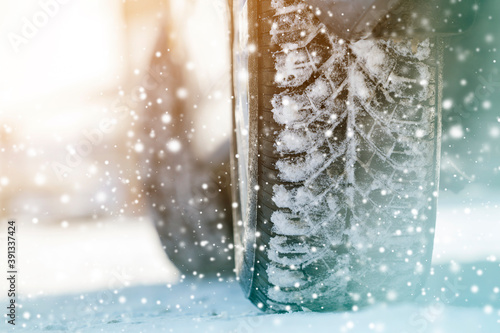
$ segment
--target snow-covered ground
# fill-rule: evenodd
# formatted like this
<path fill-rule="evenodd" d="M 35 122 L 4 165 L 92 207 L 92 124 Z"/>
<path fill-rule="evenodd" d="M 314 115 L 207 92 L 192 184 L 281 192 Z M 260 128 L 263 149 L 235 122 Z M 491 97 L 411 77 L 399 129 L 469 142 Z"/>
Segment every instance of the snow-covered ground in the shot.
<path fill-rule="evenodd" d="M 161 285 L 132 287 L 120 290 L 116 294 L 111 291 L 103 291 L 24 300 L 22 312 L 24 317 L 20 322 L 26 325 L 21 331 L 38 332 L 44 331 L 55 332 L 249 332 L 308 332 L 312 329 L 319 332 L 498 332 L 500 324 L 498 310 L 486 308 L 481 304 L 467 305 L 464 300 L 471 294 L 466 290 L 455 302 L 450 294 L 449 303 L 434 301 L 387 306 L 379 305 L 356 312 L 334 313 L 320 313 L 262 314 L 244 298 L 238 285 L 234 282 L 219 282 L 212 280 L 190 280 L 183 283 L 170 286 Z M 437 295 L 441 293 L 436 284 L 429 292 Z M 498 298 L 488 304 L 500 306 Z"/>
<path fill-rule="evenodd" d="M 103 221 L 47 226 L 30 223 L 22 224 L 19 229 L 20 269 L 18 322 L 14 330 L 32 332 L 266 332 L 302 332 L 314 330 L 322 332 L 500 332 L 500 196 L 471 188 L 460 196 L 448 193 L 442 194 L 437 223 L 433 273 L 428 281 L 426 293 L 414 303 L 385 305 L 381 304 L 353 312 L 319 313 L 263 314 L 245 298 L 237 282 L 232 279 L 213 279 L 189 277 L 180 282 L 178 273 L 165 258 L 151 225 L 145 220 Z M 10 325 L 2 323 L 2 332 L 11 329 Z"/>

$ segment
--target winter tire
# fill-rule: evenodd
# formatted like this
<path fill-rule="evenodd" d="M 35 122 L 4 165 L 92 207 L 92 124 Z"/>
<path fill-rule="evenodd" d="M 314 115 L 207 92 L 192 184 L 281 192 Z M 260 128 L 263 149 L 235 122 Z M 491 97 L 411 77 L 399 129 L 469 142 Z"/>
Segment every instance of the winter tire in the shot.
<path fill-rule="evenodd" d="M 234 34 L 233 75 L 235 99 L 234 138 L 232 147 L 233 195 L 236 271 L 247 297 L 262 310 L 279 312 L 303 310 L 326 311 L 350 309 L 372 303 L 408 300 L 419 294 L 431 263 L 439 172 L 440 112 L 440 42 L 437 38 L 415 39 L 370 39 L 350 42 L 333 35 L 302 0 L 235 0 L 232 5 Z"/>

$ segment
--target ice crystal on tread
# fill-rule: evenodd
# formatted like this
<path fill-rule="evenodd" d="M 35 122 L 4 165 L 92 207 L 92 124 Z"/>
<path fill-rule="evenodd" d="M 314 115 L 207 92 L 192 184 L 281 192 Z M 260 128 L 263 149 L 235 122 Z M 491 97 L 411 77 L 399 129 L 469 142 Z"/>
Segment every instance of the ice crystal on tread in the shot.
<path fill-rule="evenodd" d="M 273 234 L 267 252 L 270 263 L 267 270 L 271 286 L 268 291 L 269 304 L 295 304 L 302 308 L 314 307 L 315 298 L 330 301 L 332 308 L 339 309 L 349 304 L 370 302 L 387 294 L 410 293 L 414 290 L 391 290 L 392 286 L 403 286 L 421 272 L 421 266 L 428 252 L 426 240 L 429 198 L 434 180 L 435 132 L 434 79 L 431 46 L 429 39 L 414 45 L 410 41 L 363 40 L 353 43 L 342 41 L 329 32 L 297 1 L 273 1 L 272 6 L 277 10 L 271 30 L 272 40 L 282 48 L 275 53 L 276 85 L 284 89 L 272 99 L 274 121 L 283 126 L 278 132 L 275 147 L 282 157 L 275 164 L 280 179 L 295 186 L 273 185 L 273 201 L 278 208 L 271 216 Z M 297 244 L 286 241 L 299 236 L 304 240 Z M 312 250 L 312 243 L 320 245 Z"/>

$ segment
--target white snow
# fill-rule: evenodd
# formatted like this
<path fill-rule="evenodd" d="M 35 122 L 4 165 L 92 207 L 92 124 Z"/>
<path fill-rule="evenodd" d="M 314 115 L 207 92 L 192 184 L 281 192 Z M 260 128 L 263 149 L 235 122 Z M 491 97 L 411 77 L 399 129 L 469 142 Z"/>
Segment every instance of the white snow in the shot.
<path fill-rule="evenodd" d="M 285 213 L 281 211 L 275 211 L 271 217 L 271 221 L 273 224 L 273 232 L 282 235 L 286 235 L 290 236 L 297 235 L 304 235 L 310 228 L 301 221 L 299 220 L 291 220 L 295 217 L 293 215 Z"/>
<path fill-rule="evenodd" d="M 272 100 L 273 110 L 273 114 L 275 121 L 281 124 L 285 125 L 292 124 L 296 122 L 301 121 L 304 117 L 303 110 L 306 106 L 307 101 L 299 96 L 279 95 L 275 95 Z"/>
<path fill-rule="evenodd" d="M 275 80 L 278 85 L 284 87 L 290 87 L 299 86 L 309 78 L 313 72 L 314 68 L 314 64 L 311 64 L 307 53 L 303 49 L 295 50 L 298 45 L 288 46 L 287 47 L 288 52 L 279 54 L 276 55 L 276 66 L 277 72 Z"/>
<path fill-rule="evenodd" d="M 321 152 L 315 151 L 305 156 L 302 161 L 289 161 L 285 159 L 282 159 L 276 162 L 276 166 L 280 172 L 280 178 L 286 181 L 290 181 L 294 182 L 301 181 L 306 179 L 324 163 L 325 158 Z"/>
<path fill-rule="evenodd" d="M 274 265 L 270 265 L 267 269 L 267 273 L 269 277 L 269 282 L 274 285 L 278 285 L 284 287 L 295 287 L 295 284 L 290 281 L 304 281 L 304 276 L 302 272 L 297 270 L 293 271 L 288 269 L 284 270 Z"/>
<path fill-rule="evenodd" d="M 284 129 L 280 134 L 278 138 L 277 150 L 280 152 L 284 152 L 288 153 L 293 152 L 298 153 L 310 151 L 313 146 L 321 142 L 320 139 L 320 135 L 316 133 L 310 131 L 306 132 L 302 131 L 297 131 L 290 129 Z"/>

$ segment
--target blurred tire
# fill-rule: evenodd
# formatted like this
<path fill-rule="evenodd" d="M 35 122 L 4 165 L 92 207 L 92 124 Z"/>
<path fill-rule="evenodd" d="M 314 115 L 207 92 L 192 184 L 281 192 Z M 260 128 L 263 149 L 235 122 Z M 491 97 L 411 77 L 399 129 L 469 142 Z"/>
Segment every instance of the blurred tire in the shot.
<path fill-rule="evenodd" d="M 167 36 L 161 34 L 154 52 L 160 51 L 161 55 L 152 57 L 149 73 L 154 89 L 148 90 L 142 115 L 142 141 L 145 148 L 139 157 L 144 188 L 155 226 L 166 254 L 183 274 L 232 274 L 234 267 L 232 251 L 232 233 L 230 199 L 229 142 L 207 159 L 201 159 L 195 154 L 191 144 L 190 132 L 192 125 L 190 120 L 194 119 L 193 108 L 187 108 L 183 99 L 178 98 L 175 93 L 180 87 L 185 88 L 180 65 L 176 63 L 169 49 Z M 161 104 L 155 101 L 162 99 Z"/>

